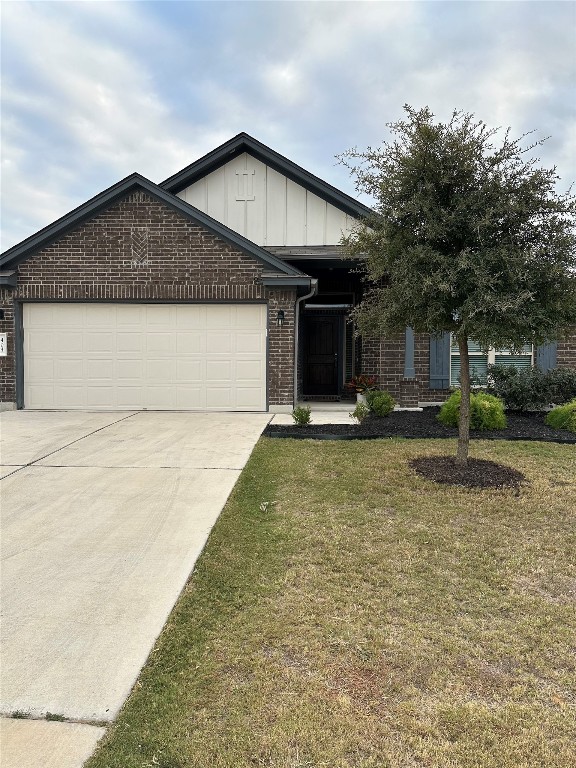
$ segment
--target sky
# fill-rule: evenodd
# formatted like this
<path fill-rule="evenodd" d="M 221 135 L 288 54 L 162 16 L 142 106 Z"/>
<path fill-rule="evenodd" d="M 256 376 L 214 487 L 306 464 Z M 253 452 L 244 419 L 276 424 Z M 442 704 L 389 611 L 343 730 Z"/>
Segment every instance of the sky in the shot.
<path fill-rule="evenodd" d="M 422 2 L 246 1 L 54 1 L 2 0 L 1 163 L 1 251 L 7 249 L 136 170 L 157 184 L 242 130 L 354 197 L 354 181 L 335 156 L 350 148 L 376 147 L 391 137 L 385 124 L 403 118 L 403 105 L 428 106 L 440 120 L 447 120 L 454 109 L 472 112 L 491 127 L 511 127 L 513 137 L 534 129 L 534 138 L 551 137 L 536 153 L 544 167 L 557 166 L 563 192 L 576 180 L 576 2 L 429 0 Z"/>

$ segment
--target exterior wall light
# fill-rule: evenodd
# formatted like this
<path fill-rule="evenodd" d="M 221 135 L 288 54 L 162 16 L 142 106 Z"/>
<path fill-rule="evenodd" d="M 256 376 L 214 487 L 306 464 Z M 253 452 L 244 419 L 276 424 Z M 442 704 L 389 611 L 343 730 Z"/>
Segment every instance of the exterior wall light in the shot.
<path fill-rule="evenodd" d="M 285 314 L 283 310 L 278 310 L 277 315 L 277 324 L 280 328 L 284 325 L 285 319 Z"/>

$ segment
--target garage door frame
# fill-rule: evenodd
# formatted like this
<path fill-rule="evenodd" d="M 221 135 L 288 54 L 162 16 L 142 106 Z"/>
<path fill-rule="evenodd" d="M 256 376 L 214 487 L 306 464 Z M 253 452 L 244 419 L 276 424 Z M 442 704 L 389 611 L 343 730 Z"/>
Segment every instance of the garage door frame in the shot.
<path fill-rule="evenodd" d="M 269 302 L 265 300 L 215 300 L 211 301 L 203 300 L 166 300 L 152 301 L 148 299 L 126 299 L 116 300 L 82 299 L 63 299 L 52 298 L 48 299 L 14 299 L 15 358 L 16 409 L 26 409 L 24 394 L 25 390 L 24 341 L 24 304 L 103 304 L 170 305 L 256 305 L 266 306 L 265 373 L 265 412 L 269 412 L 269 357 L 270 353 L 269 314 Z"/>

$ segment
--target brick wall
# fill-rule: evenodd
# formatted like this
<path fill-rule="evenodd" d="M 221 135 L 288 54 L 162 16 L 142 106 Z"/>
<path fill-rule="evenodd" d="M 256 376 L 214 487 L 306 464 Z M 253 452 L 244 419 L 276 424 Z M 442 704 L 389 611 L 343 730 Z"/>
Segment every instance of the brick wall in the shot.
<path fill-rule="evenodd" d="M 376 374 L 378 378 L 378 386 L 390 392 L 397 400 L 401 401 L 401 382 L 404 369 L 404 334 L 385 339 L 381 338 L 364 339 L 362 350 L 362 372 L 369 374 Z M 442 402 L 448 398 L 449 389 L 429 389 L 429 334 L 415 334 L 415 370 L 419 388 L 419 401 L 425 403 Z M 558 367 L 565 367 L 576 368 L 576 333 L 568 338 L 558 343 L 557 361 Z"/>
<path fill-rule="evenodd" d="M 558 342 L 557 353 L 557 363 L 558 367 L 572 368 L 576 369 L 576 329 L 574 334 L 568 338 Z"/>
<path fill-rule="evenodd" d="M 296 297 L 295 290 L 266 289 L 261 285 L 262 263 L 240 251 L 144 193 L 136 191 L 31 257 L 19 266 L 18 288 L 14 291 L 3 291 L 0 297 L 6 316 L 1 328 L 9 333 L 9 356 L 0 359 L 0 401 L 15 402 L 13 300 L 85 300 L 120 301 L 124 300 L 157 301 L 264 301 L 268 303 L 269 337 L 268 395 L 270 404 L 292 404 L 293 395 L 294 308 Z M 285 324 L 280 329 L 275 321 L 278 308 L 285 311 Z"/>

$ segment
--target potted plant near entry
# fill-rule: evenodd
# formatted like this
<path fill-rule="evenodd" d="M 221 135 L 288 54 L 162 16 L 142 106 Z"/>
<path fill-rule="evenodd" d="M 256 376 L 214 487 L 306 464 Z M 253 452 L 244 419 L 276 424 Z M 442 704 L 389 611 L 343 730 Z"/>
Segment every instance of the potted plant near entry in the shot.
<path fill-rule="evenodd" d="M 366 392 L 375 388 L 376 382 L 376 378 L 377 377 L 365 374 L 359 374 L 351 378 L 346 387 L 356 392 L 357 402 L 366 403 Z"/>

